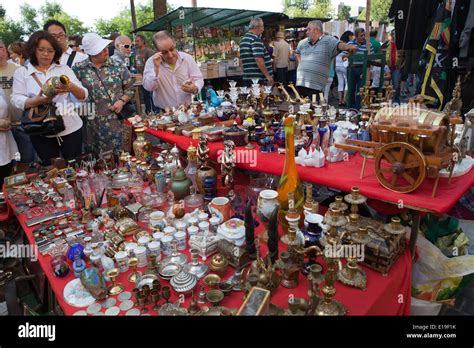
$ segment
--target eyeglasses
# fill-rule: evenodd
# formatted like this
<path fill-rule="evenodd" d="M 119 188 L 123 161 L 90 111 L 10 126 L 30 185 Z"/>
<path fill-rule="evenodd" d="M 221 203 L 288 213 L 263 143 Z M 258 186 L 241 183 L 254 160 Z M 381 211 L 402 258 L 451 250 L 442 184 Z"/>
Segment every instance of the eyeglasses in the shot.
<path fill-rule="evenodd" d="M 174 52 L 176 48 L 174 47 L 170 48 L 169 50 L 165 51 L 161 51 L 159 52 L 163 55 L 168 55 L 166 54 Z"/>
<path fill-rule="evenodd" d="M 132 48 L 133 45 L 124 44 L 120 44 L 120 48 L 121 47 L 128 49 Z"/>
<path fill-rule="evenodd" d="M 69 44 L 68 47 L 70 48 L 74 48 L 79 47 L 79 45 L 71 44 Z"/>
<path fill-rule="evenodd" d="M 53 49 L 37 48 L 37 51 L 41 54 L 45 54 L 45 53 L 49 55 L 54 54 L 55 52 L 55 50 Z"/>
<path fill-rule="evenodd" d="M 67 36 L 63 33 L 59 33 L 61 34 L 50 34 L 56 39 L 63 39 Z"/>

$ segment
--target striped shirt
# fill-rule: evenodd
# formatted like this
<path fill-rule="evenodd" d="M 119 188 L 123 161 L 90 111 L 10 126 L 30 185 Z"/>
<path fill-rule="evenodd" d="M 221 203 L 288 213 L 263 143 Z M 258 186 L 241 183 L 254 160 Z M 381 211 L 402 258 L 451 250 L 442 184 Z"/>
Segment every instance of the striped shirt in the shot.
<path fill-rule="evenodd" d="M 324 90 L 329 76 L 330 65 L 333 58 L 337 56 L 340 52 L 337 47 L 340 41 L 330 35 L 322 35 L 316 43 L 311 43 L 308 37 L 300 42 L 295 52 L 301 56 L 301 60 L 297 70 L 297 78 L 296 85 L 316 90 Z"/>
<path fill-rule="evenodd" d="M 266 68 L 270 75 L 273 76 L 272 62 L 271 58 L 262 41 L 260 37 L 248 31 L 243 37 L 240 42 L 240 57 L 242 61 L 243 69 L 243 79 L 248 80 L 253 78 L 264 79 L 266 78 L 258 66 L 255 59 L 259 57 L 264 58 Z"/>
<path fill-rule="evenodd" d="M 353 40 L 348 43 L 348 44 L 357 46 L 357 51 L 353 53 L 354 55 L 365 54 L 366 51 L 367 53 L 367 48 L 366 41 L 365 41 L 361 44 L 358 43 L 357 40 Z M 363 62 L 355 62 L 354 61 L 353 66 L 358 65 L 363 65 Z M 374 54 L 374 47 L 371 45 L 370 53 L 373 54 Z"/>

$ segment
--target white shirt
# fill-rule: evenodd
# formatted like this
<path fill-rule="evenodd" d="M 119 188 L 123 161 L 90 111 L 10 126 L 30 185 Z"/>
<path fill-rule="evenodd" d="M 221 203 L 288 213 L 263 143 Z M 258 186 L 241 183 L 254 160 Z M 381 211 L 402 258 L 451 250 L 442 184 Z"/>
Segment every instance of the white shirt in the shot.
<path fill-rule="evenodd" d="M 72 48 L 69 47 L 66 52 L 63 53 L 60 59 L 60 64 L 64 66 L 66 66 L 69 58 L 73 51 Z M 88 55 L 85 54 L 80 52 L 76 52 L 76 54 L 73 60 L 71 67 L 78 63 L 87 59 L 88 59 Z"/>
<path fill-rule="evenodd" d="M 372 87 L 377 88 L 379 87 L 380 75 L 381 68 L 376 66 L 371 66 L 372 82 L 371 88 Z M 388 73 L 390 73 L 390 68 L 386 65 L 385 64 L 384 69 L 385 74 Z"/>
<path fill-rule="evenodd" d="M 0 167 L 8 164 L 15 159 L 16 155 L 19 151 L 11 131 L 0 131 Z M 0 88 L 0 119 L 9 119 L 8 109 L 8 105 L 4 91 Z"/>
<path fill-rule="evenodd" d="M 177 107 L 187 102 L 189 106 L 192 102 L 193 95 L 182 91 L 181 86 L 186 80 L 190 80 L 201 90 L 204 84 L 203 76 L 197 64 L 191 56 L 183 52 L 178 52 L 178 58 L 174 70 L 166 63 L 162 61 L 158 76 L 155 74 L 153 56 L 148 59 L 145 65 L 143 77 L 143 87 L 147 90 L 153 93 L 153 100 L 155 105 L 163 109 L 167 107 Z"/>
<path fill-rule="evenodd" d="M 80 117 L 77 113 L 75 109 L 77 105 L 88 99 L 88 90 L 82 86 L 81 82 L 77 78 L 71 68 L 53 63 L 49 68 L 46 74 L 37 70 L 30 62 L 26 67 L 20 67 L 15 71 L 12 90 L 11 101 L 14 106 L 22 110 L 25 110 L 25 103 L 27 99 L 36 96 L 40 93 L 41 89 L 31 74 L 35 73 L 42 84 L 52 77 L 63 75 L 68 76 L 71 82 L 83 89 L 85 93 L 85 99 L 83 100 L 77 100 L 72 93 L 62 94 L 53 98 L 53 101 L 59 109 L 63 111 L 62 114 L 65 126 L 65 130 L 57 134 L 57 136 L 64 136 L 72 133 L 78 130 L 82 127 L 83 123 Z"/>

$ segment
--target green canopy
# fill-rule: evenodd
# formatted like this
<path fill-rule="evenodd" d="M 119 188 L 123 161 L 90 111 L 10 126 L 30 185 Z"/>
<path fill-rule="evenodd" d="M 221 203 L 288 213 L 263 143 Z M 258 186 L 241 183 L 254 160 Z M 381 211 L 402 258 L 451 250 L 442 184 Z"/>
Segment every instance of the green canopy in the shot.
<path fill-rule="evenodd" d="M 152 31 L 169 30 L 173 27 L 178 26 L 184 26 L 192 24 L 195 27 L 223 27 L 227 28 L 245 25 L 249 23 L 252 18 L 263 18 L 265 22 L 265 26 L 275 26 L 289 19 L 285 14 L 272 12 L 246 10 L 240 9 L 209 8 L 199 7 L 179 7 L 179 8 L 163 16 L 157 20 L 136 29 L 135 32 L 144 31 Z"/>

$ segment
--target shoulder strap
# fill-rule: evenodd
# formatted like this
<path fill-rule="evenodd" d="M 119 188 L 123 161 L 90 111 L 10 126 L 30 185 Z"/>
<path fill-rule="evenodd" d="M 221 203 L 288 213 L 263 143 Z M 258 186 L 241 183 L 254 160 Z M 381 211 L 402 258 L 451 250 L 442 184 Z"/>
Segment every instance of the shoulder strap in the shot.
<path fill-rule="evenodd" d="M 40 87 L 41 90 L 42 88 L 42 84 L 36 75 L 36 73 L 33 73 L 32 76 L 33 78 L 37 83 Z"/>
<path fill-rule="evenodd" d="M 112 106 L 113 104 L 113 100 L 102 78 L 101 77 L 99 72 L 97 68 L 95 67 L 91 68 L 93 69 L 102 85 L 102 86 L 106 92 L 107 96 L 108 96 Z"/>
<path fill-rule="evenodd" d="M 72 65 L 75 57 L 77 53 L 77 51 L 73 50 L 71 54 L 68 59 L 67 63 L 66 63 L 68 67 L 72 68 Z"/>

